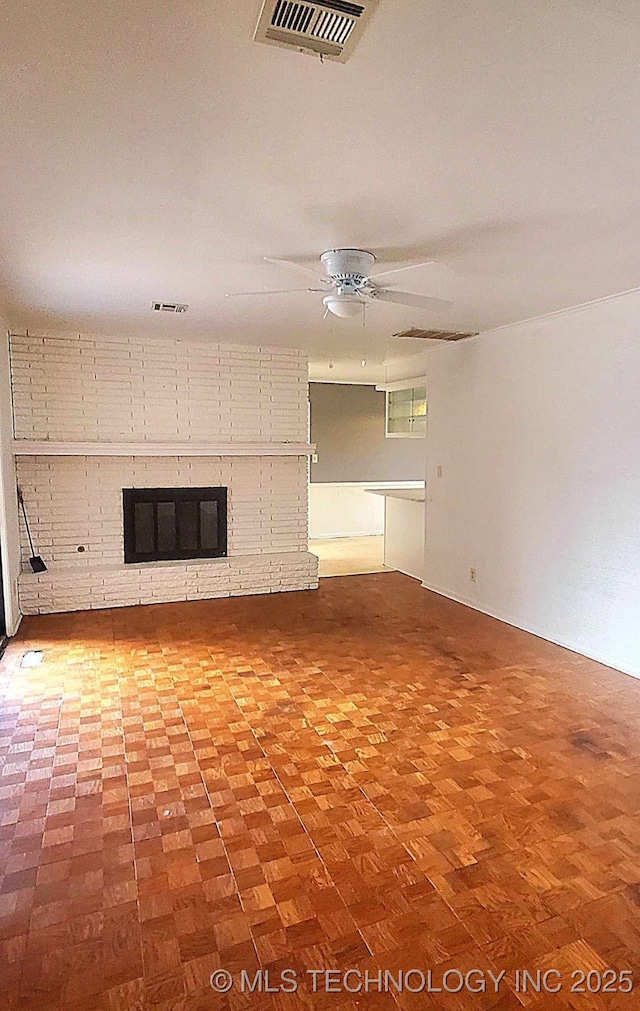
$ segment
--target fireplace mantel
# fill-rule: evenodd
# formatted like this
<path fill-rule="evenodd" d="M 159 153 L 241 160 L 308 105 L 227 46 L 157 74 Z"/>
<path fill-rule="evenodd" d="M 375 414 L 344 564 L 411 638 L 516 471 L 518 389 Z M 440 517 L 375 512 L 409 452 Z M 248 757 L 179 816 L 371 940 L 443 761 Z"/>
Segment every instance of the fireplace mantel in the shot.
<path fill-rule="evenodd" d="M 14 456 L 85 456 L 188 457 L 273 456 L 311 456 L 315 451 L 315 445 L 304 443 L 263 443 L 233 442 L 202 444 L 195 443 L 141 442 L 135 443 L 113 442 L 67 442 L 20 440 L 14 440 L 12 446 Z"/>

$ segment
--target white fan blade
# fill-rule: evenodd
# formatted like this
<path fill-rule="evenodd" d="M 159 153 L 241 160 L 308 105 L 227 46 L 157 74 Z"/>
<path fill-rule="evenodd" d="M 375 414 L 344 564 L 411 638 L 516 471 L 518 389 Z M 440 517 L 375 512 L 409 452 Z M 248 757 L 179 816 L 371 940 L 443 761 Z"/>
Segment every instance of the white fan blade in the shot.
<path fill-rule="evenodd" d="M 296 289 L 274 290 L 245 292 L 227 293 L 224 297 L 256 296 L 262 295 L 285 294 L 300 292 L 315 292 L 325 294 L 324 289 L 316 289 L 307 288 L 303 289 Z"/>
<path fill-rule="evenodd" d="M 372 296 L 375 301 L 381 301 L 420 308 L 429 309 L 442 309 L 450 307 L 454 304 L 449 301 L 435 297 L 420 295 L 414 293 L 382 290 L 378 290 Z"/>
<path fill-rule="evenodd" d="M 275 265 L 287 268 L 292 268 L 310 274 L 316 278 L 316 280 L 326 280 L 321 275 L 319 270 L 314 270 L 305 266 L 292 261 L 277 259 L 268 257 L 264 257 L 265 261 Z"/>
<path fill-rule="evenodd" d="M 411 270 L 419 267 L 432 266 L 443 266 L 437 261 L 424 261 L 424 262 L 408 265 L 404 267 L 397 268 L 387 271 L 385 271 L 370 275 L 370 279 L 375 279 L 381 277 L 385 277 L 392 274 L 396 274 L 405 271 Z"/>

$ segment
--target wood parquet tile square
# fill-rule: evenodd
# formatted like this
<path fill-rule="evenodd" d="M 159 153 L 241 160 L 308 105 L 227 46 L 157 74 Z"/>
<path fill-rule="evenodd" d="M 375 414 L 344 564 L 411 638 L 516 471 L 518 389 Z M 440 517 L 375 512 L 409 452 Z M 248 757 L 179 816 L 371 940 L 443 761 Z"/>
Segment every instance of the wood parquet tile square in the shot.
<path fill-rule="evenodd" d="M 3 1007 L 10 1011 L 185 1011 L 421 1009 L 428 1011 L 610 1011 L 640 1008 L 637 992 L 570 992 L 571 972 L 639 971 L 640 943 L 640 683 L 426 591 L 396 572 L 326 580 L 317 591 L 27 618 L 0 665 L 0 957 Z M 431 989 L 388 988 L 312 990 L 309 970 L 354 970 L 350 982 L 411 970 L 431 971 Z M 435 985 L 446 972 L 506 973 L 498 990 L 444 992 Z M 268 971 L 273 982 L 285 968 L 298 972 L 298 992 L 241 992 L 240 975 Z M 560 992 L 519 989 L 516 971 L 563 973 Z M 213 992 L 210 975 L 223 968 L 236 976 L 228 993 Z M 21 669 L 19 660 L 29 648 L 45 651 L 41 667 Z"/>

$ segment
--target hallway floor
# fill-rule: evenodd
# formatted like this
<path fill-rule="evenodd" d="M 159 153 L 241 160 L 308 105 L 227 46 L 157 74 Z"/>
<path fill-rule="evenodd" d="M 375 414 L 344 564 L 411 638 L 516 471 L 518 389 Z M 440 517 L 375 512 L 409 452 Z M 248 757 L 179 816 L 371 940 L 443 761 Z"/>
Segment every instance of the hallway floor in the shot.
<path fill-rule="evenodd" d="M 0 665 L 0 952 L 4 1008 L 10 1011 L 203 1011 L 331 1009 L 558 1011 L 637 1008 L 634 993 L 570 993 L 572 971 L 600 973 L 600 986 L 619 987 L 621 971 L 639 967 L 640 940 L 640 683 L 422 589 L 414 580 L 392 573 L 322 581 L 319 591 L 161 605 L 26 619 Z M 375 981 L 379 969 L 432 971 L 432 992 L 353 992 L 368 972 Z M 436 992 L 448 970 L 505 972 L 497 992 Z M 269 969 L 272 987 L 285 967 L 298 973 L 298 993 L 241 993 L 242 970 L 252 979 L 258 968 Z M 560 993 L 516 992 L 516 970 L 562 972 Z M 214 994 L 209 977 L 223 968 L 236 976 L 229 994 Z M 326 978 L 306 974 L 315 969 L 355 970 L 327 993 Z M 20 667 L 25 650 L 44 650 L 41 667 Z"/>
<path fill-rule="evenodd" d="M 365 536 L 310 540 L 309 550 L 319 558 L 319 573 L 320 577 L 374 573 L 386 571 L 384 563 L 384 536 Z"/>

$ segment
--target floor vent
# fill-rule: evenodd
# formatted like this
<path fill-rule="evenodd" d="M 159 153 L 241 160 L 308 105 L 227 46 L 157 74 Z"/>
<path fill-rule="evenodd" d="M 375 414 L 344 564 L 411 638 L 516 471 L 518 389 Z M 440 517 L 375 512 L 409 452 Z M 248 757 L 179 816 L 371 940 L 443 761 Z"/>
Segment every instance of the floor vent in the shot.
<path fill-rule="evenodd" d="M 154 301 L 151 308 L 155 311 L 177 313 L 185 313 L 188 309 L 188 305 L 184 304 Z"/>
<path fill-rule="evenodd" d="M 379 0 L 366 0 L 362 5 L 344 0 L 323 0 L 319 3 L 293 0 L 265 0 L 254 36 L 256 41 L 292 49 L 299 52 L 320 56 L 343 63 L 350 57 L 368 22 Z"/>
<path fill-rule="evenodd" d="M 456 341 L 478 336 L 476 332 L 459 332 L 436 330 L 427 330 L 416 328 L 411 328 L 391 335 L 397 339 L 410 339 L 431 340 Z"/>
<path fill-rule="evenodd" d="M 44 657 L 44 652 L 40 650 L 32 650 L 25 653 L 22 658 L 19 666 L 22 668 L 34 668 L 39 666 L 42 664 Z"/>

